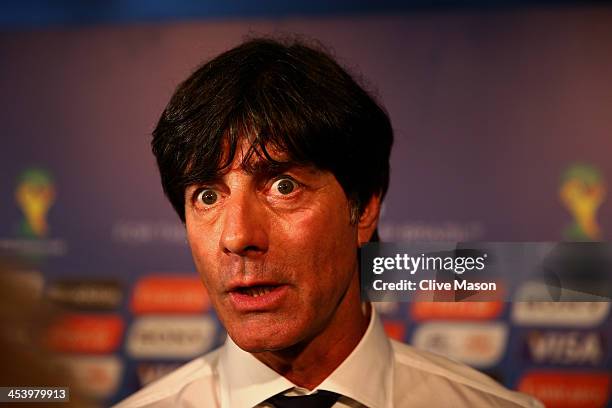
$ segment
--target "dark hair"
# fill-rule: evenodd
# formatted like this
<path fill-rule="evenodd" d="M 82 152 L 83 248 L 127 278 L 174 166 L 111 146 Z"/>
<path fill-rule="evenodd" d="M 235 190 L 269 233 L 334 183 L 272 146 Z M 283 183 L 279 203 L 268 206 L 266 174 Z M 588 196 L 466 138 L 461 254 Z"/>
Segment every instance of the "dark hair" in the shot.
<path fill-rule="evenodd" d="M 268 152 L 271 148 L 286 153 L 288 161 L 315 166 L 333 173 L 352 204 L 353 222 L 373 195 L 386 193 L 389 181 L 389 158 L 393 137 L 391 125 L 387 114 L 349 74 L 325 52 L 295 40 L 287 44 L 271 39 L 253 39 L 225 52 L 201 66 L 179 86 L 163 113 L 153 133 L 152 147 L 160 171 L 163 189 L 181 219 L 185 222 L 184 191 L 190 184 L 201 183 L 214 179 L 232 164 L 239 143 L 246 138 L 250 146 L 241 165 L 248 167 L 250 157 L 255 154 L 275 165 Z"/>

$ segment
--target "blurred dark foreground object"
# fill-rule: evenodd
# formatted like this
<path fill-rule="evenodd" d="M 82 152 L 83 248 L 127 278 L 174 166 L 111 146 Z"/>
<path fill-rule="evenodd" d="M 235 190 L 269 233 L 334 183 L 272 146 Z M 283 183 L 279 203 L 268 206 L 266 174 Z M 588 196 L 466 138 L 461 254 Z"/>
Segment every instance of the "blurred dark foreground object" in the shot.
<path fill-rule="evenodd" d="M 45 333 L 48 326 L 63 315 L 61 311 L 44 300 L 41 295 L 42 281 L 39 287 L 34 279 L 29 279 L 37 276 L 34 272 L 19 270 L 0 258 L 0 387 L 69 387 L 70 402 L 30 402 L 2 403 L 2 406 L 7 405 L 22 407 L 63 407 L 95 407 L 95 402 L 87 400 L 74 384 L 70 374 L 44 346 Z"/>

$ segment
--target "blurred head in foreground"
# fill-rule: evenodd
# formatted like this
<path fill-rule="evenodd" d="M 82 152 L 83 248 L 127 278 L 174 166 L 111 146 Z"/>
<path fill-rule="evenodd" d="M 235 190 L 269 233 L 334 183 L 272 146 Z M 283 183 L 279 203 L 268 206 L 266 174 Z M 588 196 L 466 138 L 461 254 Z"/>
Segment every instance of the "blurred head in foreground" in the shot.
<path fill-rule="evenodd" d="M 68 367 L 59 360 L 57 355 L 46 346 L 47 330 L 52 324 L 63 316 L 64 312 L 41 296 L 42 283 L 30 278 L 35 276 L 34 272 L 20 270 L 20 263 L 0 258 L 0 384 L 4 387 L 15 387 L 19 389 L 26 387 L 68 387 L 69 402 L 57 402 L 49 399 L 43 403 L 44 407 L 96 407 L 95 401 L 86 397 Z M 17 401 L 20 407 L 40 407 L 42 402 L 27 402 Z"/>

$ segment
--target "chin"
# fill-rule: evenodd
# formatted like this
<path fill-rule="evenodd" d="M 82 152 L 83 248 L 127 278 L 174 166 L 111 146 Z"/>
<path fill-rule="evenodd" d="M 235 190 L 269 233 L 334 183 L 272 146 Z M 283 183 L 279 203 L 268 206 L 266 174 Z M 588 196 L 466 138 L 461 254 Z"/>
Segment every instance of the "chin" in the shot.
<path fill-rule="evenodd" d="M 238 335 L 229 335 L 232 339 L 241 349 L 250 353 L 257 353 L 269 351 L 273 351 L 285 349 L 292 346 L 291 342 L 286 342 L 276 336 L 263 336 L 254 334 L 252 335 L 242 333 Z"/>
<path fill-rule="evenodd" d="M 246 327 L 242 326 L 233 330 L 228 330 L 228 334 L 232 339 L 236 345 L 245 351 L 253 353 L 282 350 L 290 348 L 300 342 L 301 338 L 298 330 L 297 333 L 268 326 L 266 328 L 258 327 Z"/>

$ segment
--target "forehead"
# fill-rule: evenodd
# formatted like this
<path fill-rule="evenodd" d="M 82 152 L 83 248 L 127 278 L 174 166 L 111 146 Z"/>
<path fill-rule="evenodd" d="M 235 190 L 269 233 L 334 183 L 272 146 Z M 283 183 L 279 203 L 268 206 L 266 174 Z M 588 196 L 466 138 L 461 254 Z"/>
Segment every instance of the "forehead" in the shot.
<path fill-rule="evenodd" d="M 310 168 L 314 171 L 317 168 L 312 164 L 292 157 L 286 149 L 271 145 L 266 145 L 262 146 L 249 140 L 246 138 L 242 138 L 233 149 L 229 142 L 224 142 L 222 153 L 221 165 L 219 169 L 219 176 L 233 170 L 237 170 L 256 175 L 261 174 L 282 172 L 291 168 L 298 167 Z"/>
<path fill-rule="evenodd" d="M 183 176 L 183 185 L 186 189 L 189 185 L 208 183 L 221 179 L 231 171 L 239 171 L 262 178 L 278 175 L 288 170 L 297 168 L 308 169 L 314 172 L 326 172 L 317 162 L 317 155 L 311 151 L 294 145 L 289 138 L 271 138 L 267 135 L 256 132 L 237 131 L 226 131 L 224 139 L 213 140 L 205 144 L 199 149 L 194 149 Z"/>

